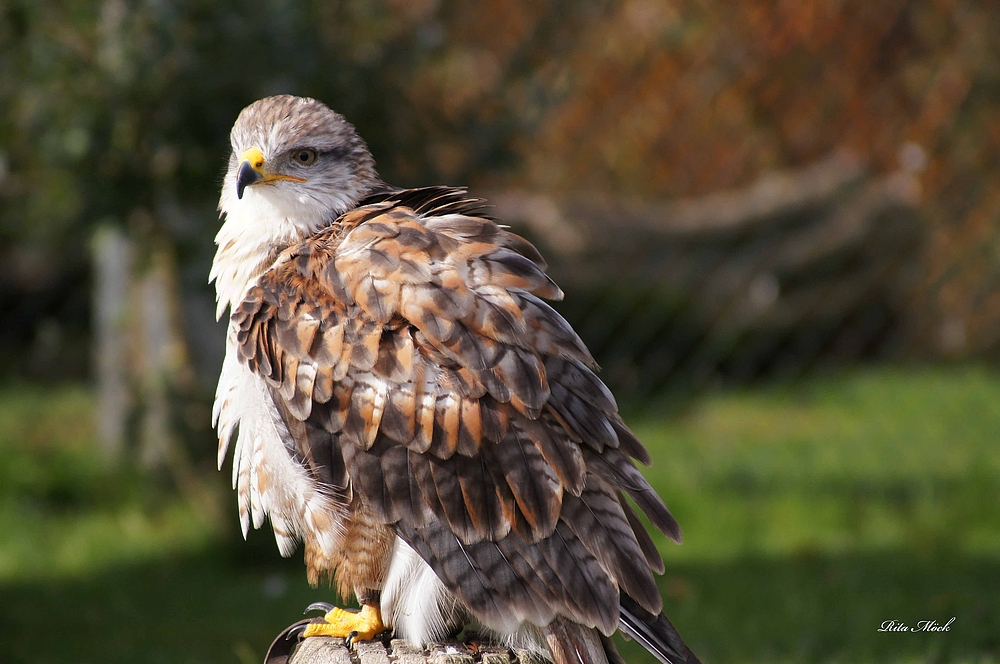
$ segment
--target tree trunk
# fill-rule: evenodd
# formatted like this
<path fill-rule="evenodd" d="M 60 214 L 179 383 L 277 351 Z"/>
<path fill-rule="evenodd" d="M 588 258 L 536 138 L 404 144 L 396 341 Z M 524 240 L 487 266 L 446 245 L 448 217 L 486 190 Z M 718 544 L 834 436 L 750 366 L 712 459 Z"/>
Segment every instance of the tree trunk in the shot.
<path fill-rule="evenodd" d="M 502 647 L 456 641 L 432 645 L 426 649 L 415 648 L 403 639 L 392 639 L 387 645 L 380 641 L 359 642 L 348 647 L 341 638 L 312 637 L 303 640 L 291 657 L 288 664 L 537 664 L 542 661 L 527 651 L 514 651 Z"/>

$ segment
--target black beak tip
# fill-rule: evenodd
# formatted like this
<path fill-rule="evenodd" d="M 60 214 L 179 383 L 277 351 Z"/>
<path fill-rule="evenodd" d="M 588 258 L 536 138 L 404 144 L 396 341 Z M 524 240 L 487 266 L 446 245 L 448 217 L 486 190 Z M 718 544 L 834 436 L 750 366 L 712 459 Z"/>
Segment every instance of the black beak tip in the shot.
<path fill-rule="evenodd" d="M 238 171 L 237 178 L 237 195 L 238 199 L 242 199 L 243 194 L 246 187 L 260 181 L 263 177 L 260 172 L 253 168 L 249 161 L 243 161 Z"/>

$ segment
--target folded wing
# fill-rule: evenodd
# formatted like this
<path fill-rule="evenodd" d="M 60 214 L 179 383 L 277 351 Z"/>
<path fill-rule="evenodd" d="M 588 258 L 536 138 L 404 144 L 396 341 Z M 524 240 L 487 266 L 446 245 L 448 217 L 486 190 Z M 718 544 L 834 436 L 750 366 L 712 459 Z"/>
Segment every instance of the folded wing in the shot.
<path fill-rule="evenodd" d="M 542 299 L 562 298 L 533 245 L 486 217 L 481 202 L 456 189 L 431 188 L 382 194 L 341 218 L 335 225 L 289 251 L 258 283 L 234 314 L 241 359 L 266 380 L 292 417 L 321 432 L 300 448 L 301 461 L 319 474 L 328 466 L 346 469 L 349 493 L 358 495 L 372 514 L 416 550 L 454 594 L 486 625 L 503 629 L 524 620 L 543 626 L 559 616 L 610 633 L 619 625 L 620 593 L 653 615 L 662 607 L 652 574 L 663 564 L 625 495 L 640 507 L 655 526 L 677 541 L 681 534 L 676 522 L 632 462 L 649 462 L 648 454 L 619 418 L 613 396 L 593 372 L 594 360 L 568 323 Z"/>

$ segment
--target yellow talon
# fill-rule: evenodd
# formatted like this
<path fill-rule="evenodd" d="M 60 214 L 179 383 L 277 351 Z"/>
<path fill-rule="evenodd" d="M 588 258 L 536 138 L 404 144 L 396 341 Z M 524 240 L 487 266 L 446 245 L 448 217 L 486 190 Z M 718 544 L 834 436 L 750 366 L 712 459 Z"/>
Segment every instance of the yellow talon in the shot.
<path fill-rule="evenodd" d="M 334 608 L 324 615 L 324 623 L 310 623 L 306 627 L 302 637 L 322 636 L 344 638 L 352 637 L 354 641 L 370 640 L 386 629 L 382 621 L 379 608 L 365 603 L 360 612 L 349 611 L 339 608 Z"/>

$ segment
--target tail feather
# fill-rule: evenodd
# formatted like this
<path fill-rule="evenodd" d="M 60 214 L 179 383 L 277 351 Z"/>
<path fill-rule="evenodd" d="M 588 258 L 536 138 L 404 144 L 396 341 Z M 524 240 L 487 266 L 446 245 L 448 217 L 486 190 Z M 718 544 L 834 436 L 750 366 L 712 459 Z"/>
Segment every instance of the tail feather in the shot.
<path fill-rule="evenodd" d="M 636 641 L 652 654 L 663 664 L 700 664 L 700 661 L 684 642 L 674 627 L 664 614 L 654 615 L 645 610 L 627 595 L 621 594 L 621 602 L 619 630 Z"/>
<path fill-rule="evenodd" d="M 549 649 L 554 664 L 616 664 L 621 661 L 608 638 L 607 644 L 611 646 L 614 659 L 610 660 L 605 648 L 605 640 L 597 630 L 557 617 L 545 627 L 543 631 L 546 644 Z"/>
<path fill-rule="evenodd" d="M 599 634 L 600 639 L 604 648 L 605 654 L 608 660 L 609 664 L 627 664 L 618 652 L 611 637 Z"/>

